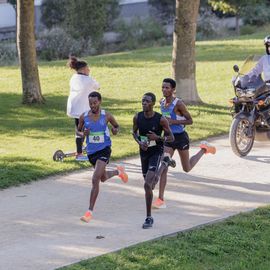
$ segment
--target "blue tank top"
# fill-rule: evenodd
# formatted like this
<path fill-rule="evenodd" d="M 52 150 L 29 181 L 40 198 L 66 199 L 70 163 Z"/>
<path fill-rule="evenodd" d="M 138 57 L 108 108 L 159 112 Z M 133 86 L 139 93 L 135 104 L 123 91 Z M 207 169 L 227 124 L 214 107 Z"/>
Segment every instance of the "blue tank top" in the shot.
<path fill-rule="evenodd" d="M 175 98 L 168 107 L 165 107 L 165 104 L 166 100 L 167 99 L 163 98 L 160 103 L 161 107 L 161 111 L 163 116 L 166 117 L 170 118 L 174 120 L 184 120 L 185 118 L 184 116 L 180 116 L 175 113 L 174 109 L 176 105 L 179 100 L 178 98 Z M 184 132 L 185 128 L 185 126 L 183 125 L 170 125 L 170 127 L 172 131 L 172 133 L 177 134 Z"/>
<path fill-rule="evenodd" d="M 93 154 L 107 147 L 111 147 L 111 141 L 110 136 L 109 129 L 106 122 L 106 115 L 105 110 L 101 110 L 100 117 L 97 121 L 93 121 L 93 120 L 89 118 L 88 114 L 89 112 L 88 111 L 84 113 L 84 126 L 85 128 L 90 130 L 89 134 L 86 138 L 86 150 L 89 155 Z"/>

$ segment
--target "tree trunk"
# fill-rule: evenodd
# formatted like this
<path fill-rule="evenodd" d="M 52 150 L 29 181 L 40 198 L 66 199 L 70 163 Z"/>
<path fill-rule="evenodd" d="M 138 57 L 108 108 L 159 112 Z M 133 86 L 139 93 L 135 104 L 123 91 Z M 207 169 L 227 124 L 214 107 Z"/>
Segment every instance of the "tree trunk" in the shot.
<path fill-rule="evenodd" d="M 194 0 L 190 1 L 182 0 L 176 0 L 176 15 L 174 28 L 173 43 L 172 63 L 173 69 L 173 76 L 176 81 L 176 94 L 183 99 L 185 103 L 189 104 L 196 103 L 201 103 L 201 100 L 197 92 L 195 73 L 196 72 L 195 57 L 195 45 L 196 33 L 197 19 L 199 8 L 200 0 Z"/>
<path fill-rule="evenodd" d="M 36 56 L 35 36 L 34 31 L 34 0 L 17 0 L 17 47 L 21 70 L 22 85 L 23 91 L 23 95 L 22 102 L 25 104 L 40 103 L 44 103 L 44 99 L 41 93 L 37 61 Z"/>

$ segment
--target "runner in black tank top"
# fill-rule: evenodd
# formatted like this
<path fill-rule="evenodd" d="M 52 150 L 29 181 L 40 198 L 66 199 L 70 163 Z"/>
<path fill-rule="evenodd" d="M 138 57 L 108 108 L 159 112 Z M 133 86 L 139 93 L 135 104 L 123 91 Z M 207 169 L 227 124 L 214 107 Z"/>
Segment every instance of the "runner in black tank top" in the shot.
<path fill-rule="evenodd" d="M 160 113 L 154 112 L 153 116 L 149 118 L 145 117 L 143 110 L 142 112 L 137 113 L 137 125 L 139 132 L 140 138 L 139 136 L 140 141 L 142 141 L 146 140 L 148 144 L 148 148 L 145 152 L 144 150 L 140 149 L 140 154 L 142 155 L 146 155 L 150 153 L 157 152 L 163 152 L 163 142 L 160 140 L 154 141 L 149 141 L 147 137 L 147 134 L 151 131 L 155 133 L 156 135 L 161 136 L 163 130 L 161 124 L 160 126 L 160 121 L 162 116 Z"/>
<path fill-rule="evenodd" d="M 139 144 L 142 170 L 143 176 L 145 180 L 144 189 L 145 189 L 146 207 L 147 216 L 143 225 L 144 229 L 152 227 L 153 222 L 153 218 L 151 216 L 151 208 L 153 197 L 153 190 L 159 178 L 159 166 L 163 153 L 163 145 L 164 141 L 173 141 L 174 139 L 173 135 L 169 127 L 168 121 L 160 114 L 153 111 L 153 107 L 155 103 L 156 99 L 154 93 L 146 93 L 143 97 L 142 101 L 143 111 L 136 114 L 133 119 L 133 136 L 137 143 Z M 164 132 L 164 137 L 161 136 L 162 132 Z"/>

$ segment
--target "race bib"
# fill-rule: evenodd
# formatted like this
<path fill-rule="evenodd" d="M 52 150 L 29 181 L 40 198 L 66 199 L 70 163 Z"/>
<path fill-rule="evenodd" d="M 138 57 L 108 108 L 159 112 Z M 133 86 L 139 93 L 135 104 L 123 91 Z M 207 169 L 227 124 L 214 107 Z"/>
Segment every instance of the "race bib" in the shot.
<path fill-rule="evenodd" d="M 148 147 L 156 146 L 156 141 L 153 140 L 149 141 L 147 137 L 148 136 L 140 136 L 140 141 L 142 142 L 146 142 L 148 145 Z"/>
<path fill-rule="evenodd" d="M 170 112 L 162 112 L 162 114 L 164 117 L 171 118 Z"/>
<path fill-rule="evenodd" d="M 186 120 L 186 118 L 184 116 L 176 115 L 176 119 L 179 120 Z"/>
<path fill-rule="evenodd" d="M 104 143 L 104 133 L 102 132 L 91 132 L 89 135 L 89 142 L 92 143 Z"/>
<path fill-rule="evenodd" d="M 155 140 L 151 140 L 150 142 L 149 140 L 148 147 L 156 146 L 156 141 Z"/>

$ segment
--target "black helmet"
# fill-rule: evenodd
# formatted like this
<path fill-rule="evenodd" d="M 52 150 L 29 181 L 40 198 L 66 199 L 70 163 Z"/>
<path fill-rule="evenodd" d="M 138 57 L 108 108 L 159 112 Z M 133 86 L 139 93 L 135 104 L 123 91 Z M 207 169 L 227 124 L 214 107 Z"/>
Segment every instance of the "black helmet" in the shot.
<path fill-rule="evenodd" d="M 270 36 L 266 36 L 264 39 L 264 44 L 266 47 L 266 52 L 269 56 L 270 53 L 269 51 L 270 43 Z"/>

